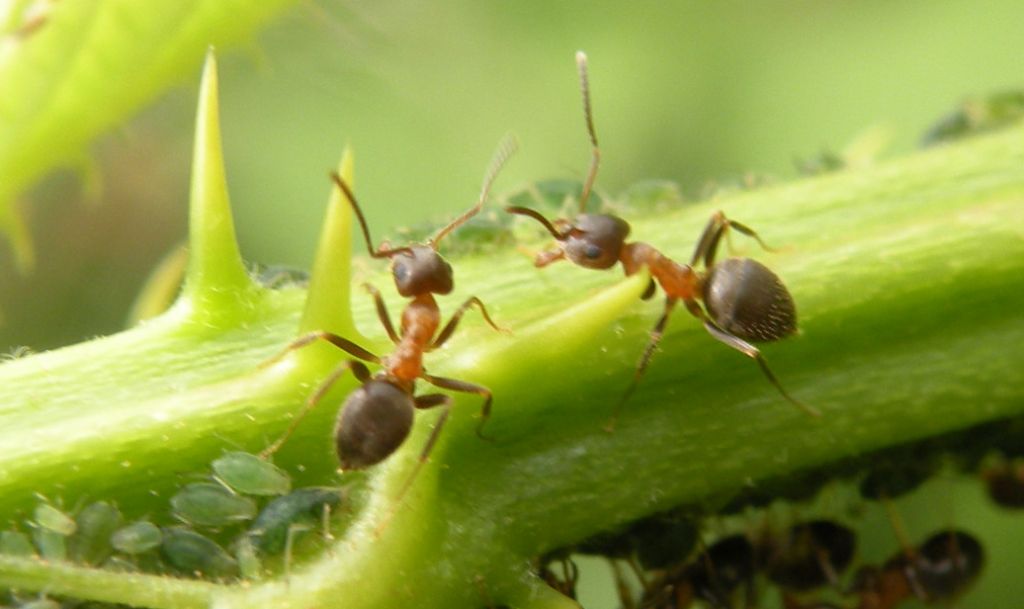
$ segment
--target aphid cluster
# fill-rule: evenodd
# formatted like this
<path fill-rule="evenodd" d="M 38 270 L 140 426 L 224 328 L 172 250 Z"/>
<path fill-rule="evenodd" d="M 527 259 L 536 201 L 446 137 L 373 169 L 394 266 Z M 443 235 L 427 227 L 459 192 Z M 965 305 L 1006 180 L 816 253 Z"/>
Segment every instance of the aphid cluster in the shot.
<path fill-rule="evenodd" d="M 288 571 L 292 556 L 291 547 L 308 531 L 321 531 L 325 536 L 330 534 L 331 513 L 340 507 L 345 495 L 340 489 L 323 487 L 292 488 L 290 474 L 250 453 L 230 452 L 213 461 L 210 475 L 204 480 L 184 484 L 168 501 L 167 511 L 128 519 L 115 505 L 101 500 L 68 510 L 46 501 L 40 502 L 20 529 L 0 531 L 0 554 L 94 566 L 113 570 L 198 577 L 216 580 L 261 579 L 268 573 L 263 560 L 273 560 L 275 571 Z M 0 591 L 0 602 L 41 609 L 31 603 L 52 603 L 62 606 L 52 599 L 28 598 L 11 591 Z"/>

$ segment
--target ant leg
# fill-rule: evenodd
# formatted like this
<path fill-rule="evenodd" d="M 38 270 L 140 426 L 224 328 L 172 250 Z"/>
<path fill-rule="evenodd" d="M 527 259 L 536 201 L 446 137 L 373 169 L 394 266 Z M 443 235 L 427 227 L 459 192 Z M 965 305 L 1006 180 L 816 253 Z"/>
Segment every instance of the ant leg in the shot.
<path fill-rule="evenodd" d="M 739 232 L 756 240 L 761 247 L 768 251 L 777 251 L 765 243 L 756 231 L 744 224 L 729 219 L 720 211 L 716 211 L 712 216 L 701 235 L 690 262 L 691 267 L 703 258 L 705 267 L 710 268 L 714 263 L 721 237 L 727 233 L 729 229 L 733 228 Z"/>
<path fill-rule="evenodd" d="M 817 410 L 792 397 L 783 387 L 769 368 L 766 361 L 757 347 L 721 329 L 713 323 L 695 301 L 687 300 L 685 304 L 690 313 L 702 321 L 707 332 L 717 340 L 755 360 L 766 378 L 786 400 L 803 411 L 808 415 L 816 418 L 821 417 L 821 413 Z"/>
<path fill-rule="evenodd" d="M 450 411 L 451 397 L 443 394 L 428 394 L 414 397 L 414 404 L 417 409 L 427 409 L 439 406 L 446 407 L 437 420 L 433 429 L 419 456 L 417 463 L 413 471 L 406 480 L 395 497 L 393 506 L 377 528 L 379 534 L 390 520 L 398 506 L 425 464 L 447 421 Z"/>
<path fill-rule="evenodd" d="M 561 248 L 556 250 L 550 250 L 538 252 L 535 257 L 534 262 L 534 266 L 537 268 L 542 268 L 565 258 L 565 252 Z"/>
<path fill-rule="evenodd" d="M 497 326 L 493 321 L 487 311 L 485 306 L 480 299 L 474 296 L 466 300 L 456 311 L 435 340 L 426 350 L 431 351 L 440 347 L 449 339 L 456 329 L 461 318 L 464 314 L 471 306 L 476 305 L 481 312 L 487 324 L 496 331 L 503 333 L 509 333 L 508 329 Z"/>
<path fill-rule="evenodd" d="M 271 366 L 293 351 L 320 340 L 324 340 L 353 356 L 362 360 L 378 364 L 382 363 L 380 358 L 349 340 L 332 333 L 324 331 L 315 331 L 304 335 L 294 340 L 280 352 L 259 365 L 260 369 Z"/>
<path fill-rule="evenodd" d="M 641 299 L 645 301 L 648 300 L 654 296 L 656 291 L 657 285 L 653 278 L 649 280 L 648 286 L 645 289 L 645 290 L 641 296 Z"/>
<path fill-rule="evenodd" d="M 608 432 L 613 431 L 619 415 L 622 408 L 631 396 L 642 377 L 663 335 L 672 311 L 678 301 L 676 298 L 668 297 L 665 302 L 664 312 L 650 333 L 650 338 L 636 367 L 633 378 L 629 386 L 620 399 L 612 413 L 611 417 L 604 429 Z"/>
<path fill-rule="evenodd" d="M 481 408 L 480 416 L 481 418 L 476 428 L 476 435 L 482 439 L 487 440 L 494 440 L 482 433 L 483 427 L 489 418 L 493 396 L 492 392 L 488 389 L 482 386 L 450 378 L 432 376 L 427 374 L 422 374 L 421 378 L 434 385 L 441 388 L 467 393 L 472 393 L 484 397 L 484 402 Z"/>
<path fill-rule="evenodd" d="M 353 374 L 364 385 L 370 378 L 369 372 L 365 365 L 355 360 L 349 360 L 336 369 L 320 384 L 316 390 L 307 400 L 303 408 L 290 424 L 282 436 L 262 451 L 259 456 L 264 459 L 275 453 L 289 438 L 303 419 L 308 415 L 333 385 L 338 380 L 347 372 L 351 370 Z"/>
<path fill-rule="evenodd" d="M 368 283 L 364 283 L 362 287 L 373 297 L 379 319 L 392 342 L 396 344 L 400 342 L 400 339 L 396 332 L 392 323 L 385 303 L 379 291 L 372 285 Z"/>

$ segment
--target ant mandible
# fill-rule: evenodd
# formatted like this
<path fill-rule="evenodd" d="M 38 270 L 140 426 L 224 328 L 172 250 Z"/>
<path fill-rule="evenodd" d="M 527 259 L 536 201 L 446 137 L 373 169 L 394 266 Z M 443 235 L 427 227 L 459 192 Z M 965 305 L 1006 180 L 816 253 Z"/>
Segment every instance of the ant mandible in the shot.
<path fill-rule="evenodd" d="M 703 231 L 689 264 L 676 263 L 650 245 L 642 242 L 625 242 L 631 228 L 626 221 L 615 215 L 586 213 L 586 204 L 593 186 L 600 161 L 600 153 L 591 110 L 586 57 L 582 50 L 576 56 L 582 93 L 585 121 L 591 144 L 592 160 L 579 200 L 580 214 L 572 221 L 561 219 L 552 222 L 533 209 L 516 206 L 505 207 L 509 213 L 527 216 L 539 222 L 557 241 L 557 249 L 539 252 L 533 262 L 538 269 L 565 258 L 585 268 L 608 269 L 620 262 L 627 277 L 646 267 L 653 278 L 642 298 L 653 296 L 656 281 L 666 295 L 664 312 L 652 330 L 650 339 L 636 368 L 633 380 L 613 412 L 608 428 L 613 427 L 620 409 L 638 384 L 660 341 L 673 308 L 682 301 L 688 312 L 699 319 L 712 337 L 754 359 L 767 379 L 785 399 L 813 417 L 821 416 L 819 412 L 792 397 L 782 386 L 753 342 L 768 342 L 784 338 L 796 332 L 796 312 L 792 297 L 783 282 L 763 264 L 748 258 L 730 258 L 716 264 L 715 259 L 721 239 L 730 228 L 755 239 L 764 249 L 769 249 L 754 230 L 725 216 L 721 211 L 715 212 Z M 703 272 L 694 268 L 702 262 Z"/>
<path fill-rule="evenodd" d="M 460 306 L 438 334 L 442 315 L 433 295 L 450 293 L 454 287 L 452 267 L 436 251 L 441 240 L 480 211 L 500 170 L 516 148 L 515 140 L 507 137 L 499 147 L 487 173 L 477 203 L 442 229 L 426 243 L 393 248 L 384 243 L 374 250 L 365 219 L 350 187 L 335 172 L 330 176 L 345 195 L 357 217 L 371 257 L 390 259 L 392 273 L 398 292 L 411 300 L 402 313 L 400 332 L 396 332 L 379 292 L 371 286 L 365 286 L 373 297 L 381 323 L 396 347 L 390 355 L 382 358 L 345 338 L 329 332 L 317 331 L 299 337 L 267 364 L 279 359 L 289 352 L 320 340 L 326 341 L 356 358 L 343 363 L 325 379 L 307 400 L 305 406 L 282 436 L 261 453 L 264 458 L 277 451 L 292 434 L 300 422 L 326 394 L 332 385 L 350 370 L 361 385 L 350 394 L 342 406 L 334 431 L 335 444 L 342 470 L 358 470 L 377 464 L 396 451 L 411 431 L 415 410 L 444 406 L 445 410 L 438 419 L 419 457 L 419 464 L 402 489 L 403 494 L 429 455 L 447 419 L 451 396 L 438 393 L 415 395 L 415 381 L 420 378 L 439 388 L 480 395 L 484 398 L 476 434 L 482 437 L 482 428 L 490 413 L 492 393 L 485 387 L 464 381 L 427 374 L 422 363 L 423 354 L 440 347 L 451 337 L 464 313 L 472 306 L 478 306 L 489 326 L 499 331 L 479 299 L 472 296 Z M 372 377 L 363 361 L 380 365 L 383 369 Z"/>

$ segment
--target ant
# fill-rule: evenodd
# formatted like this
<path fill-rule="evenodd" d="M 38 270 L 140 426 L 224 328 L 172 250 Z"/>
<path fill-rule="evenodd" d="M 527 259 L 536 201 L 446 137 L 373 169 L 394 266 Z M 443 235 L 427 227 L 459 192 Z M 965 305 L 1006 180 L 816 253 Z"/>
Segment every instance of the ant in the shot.
<path fill-rule="evenodd" d="M 770 250 L 754 230 L 727 217 L 720 211 L 714 213 L 704 229 L 688 266 L 676 263 L 650 245 L 642 242 L 626 242 L 631 225 L 616 215 L 586 213 L 586 205 L 592 189 L 600 161 L 600 153 L 591 108 L 586 56 L 581 50 L 576 56 L 581 86 L 585 121 L 591 144 L 592 160 L 579 199 L 579 214 L 573 221 L 561 219 L 552 222 L 533 209 L 516 206 L 505 207 L 507 212 L 529 217 L 539 222 L 557 241 L 557 248 L 536 254 L 534 265 L 539 268 L 564 259 L 589 269 L 610 269 L 620 262 L 627 277 L 646 267 L 653 277 L 642 299 L 653 297 L 656 282 L 666 294 L 664 312 L 652 330 L 650 339 L 636 368 L 632 382 L 617 406 L 607 427 L 613 428 L 620 409 L 635 389 L 653 355 L 675 306 L 682 301 L 688 312 L 699 319 L 713 338 L 754 359 L 767 379 L 785 399 L 813 417 L 821 416 L 819 412 L 795 399 L 784 389 L 753 342 L 769 342 L 784 338 L 796 332 L 796 311 L 792 297 L 783 282 L 763 264 L 748 258 L 731 258 L 715 264 L 720 240 L 732 229 L 753 238 L 766 250 Z M 702 262 L 703 272 L 694 268 Z"/>
<path fill-rule="evenodd" d="M 961 530 L 945 530 L 934 534 L 918 547 L 908 547 L 889 559 L 881 568 L 872 566 L 863 567 L 857 572 L 851 591 L 859 597 L 858 609 L 890 609 L 913 597 L 927 604 L 953 600 L 962 594 L 977 578 L 984 563 L 984 551 L 982 545 L 973 535 Z"/>
<path fill-rule="evenodd" d="M 506 138 L 499 147 L 486 174 L 480 195 L 475 205 L 441 229 L 425 243 L 393 248 L 385 242 L 374 250 L 365 218 L 351 189 L 338 174 L 332 172 L 332 179 L 345 195 L 357 217 L 371 258 L 388 258 L 398 294 L 412 299 L 402 313 L 400 332 L 396 332 L 379 291 L 369 285 L 365 286 L 374 299 L 378 316 L 388 336 L 396 346 L 392 354 L 380 357 L 347 339 L 329 332 L 317 331 L 299 337 L 265 366 L 294 350 L 320 340 L 326 341 L 356 358 L 343 363 L 325 379 L 307 400 L 304 408 L 281 437 L 261 453 L 264 458 L 277 451 L 294 431 L 299 423 L 345 373 L 351 371 L 361 385 L 350 394 L 342 406 L 333 432 L 341 470 L 358 470 L 377 464 L 392 454 L 410 433 L 415 410 L 444 407 L 419 457 L 419 464 L 399 494 L 403 494 L 427 459 L 447 420 L 451 397 L 440 393 L 415 395 L 415 381 L 421 379 L 439 388 L 479 395 L 484 398 L 476 434 L 483 438 L 482 428 L 490 414 L 492 394 L 486 387 L 459 380 L 427 374 L 422 363 L 423 354 L 441 347 L 453 334 L 463 314 L 472 306 L 478 307 L 487 323 L 497 331 L 503 331 L 491 319 L 482 302 L 473 296 L 460 306 L 439 333 L 441 315 L 434 294 L 449 294 L 454 287 L 452 266 L 437 253 L 440 240 L 480 212 L 500 169 L 516 149 L 515 139 Z M 383 370 L 372 376 L 363 361 L 382 366 Z"/>

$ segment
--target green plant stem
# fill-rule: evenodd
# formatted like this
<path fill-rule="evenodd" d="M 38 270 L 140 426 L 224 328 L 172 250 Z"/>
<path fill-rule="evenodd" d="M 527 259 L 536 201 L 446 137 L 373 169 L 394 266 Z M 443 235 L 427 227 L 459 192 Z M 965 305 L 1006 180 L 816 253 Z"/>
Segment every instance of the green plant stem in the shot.
<path fill-rule="evenodd" d="M 735 244 L 775 269 L 791 289 L 801 313 L 802 335 L 763 350 L 787 390 L 824 413 L 821 419 L 809 418 L 782 400 L 748 359 L 710 339 L 694 319 L 677 312 L 658 354 L 611 435 L 602 428 L 626 384 L 662 304 L 638 301 L 646 280 L 558 265 L 538 271 L 513 251 L 454 259 L 459 290 L 441 304 L 446 312 L 474 293 L 515 336 L 502 336 L 468 316 L 449 345 L 428 357 L 431 372 L 484 384 L 495 392 L 494 414 L 486 430 L 496 440 L 485 443 L 474 435 L 479 398 L 459 396 L 441 440 L 407 496 L 395 508 L 394 495 L 408 478 L 436 413 L 422 413 L 413 435 L 400 452 L 370 472 L 369 493 L 355 523 L 331 549 L 293 571 L 288 581 L 216 589 L 215 607 L 480 607 L 482 585 L 494 603 L 554 608 L 528 574 L 528 558 L 665 508 L 687 504 L 713 509 L 743 489 L 864 453 L 1022 414 L 1024 410 L 1024 291 L 1024 130 L 1018 129 L 854 172 L 842 173 L 639 217 L 631 233 L 683 261 L 714 208 L 753 227 L 781 252 L 762 254 L 744 239 Z M 262 292 L 232 328 L 190 325 L 179 309 L 121 335 L 0 366 L 0 493 L 4 514 L 22 518 L 32 491 L 61 494 L 69 505 L 81 496 L 119 497 L 123 508 L 157 509 L 183 473 L 198 470 L 234 443 L 256 451 L 277 435 L 312 388 L 343 356 L 321 345 L 265 369 L 255 367 L 294 335 L 302 292 Z M 346 378 L 276 457 L 277 462 L 321 483 L 334 467 L 328 434 L 333 408 L 354 385 Z M 355 324 L 380 342 L 366 346 L 387 352 L 370 302 L 356 295 Z M 155 602 L 140 589 L 119 602 L 174 608 L 192 606 L 183 601 Z M 38 578 L 19 578 L 0 561 L 0 580 L 31 588 Z M 74 594 L 89 598 L 89 585 Z"/>

